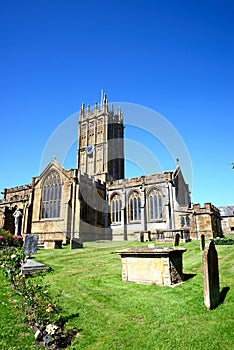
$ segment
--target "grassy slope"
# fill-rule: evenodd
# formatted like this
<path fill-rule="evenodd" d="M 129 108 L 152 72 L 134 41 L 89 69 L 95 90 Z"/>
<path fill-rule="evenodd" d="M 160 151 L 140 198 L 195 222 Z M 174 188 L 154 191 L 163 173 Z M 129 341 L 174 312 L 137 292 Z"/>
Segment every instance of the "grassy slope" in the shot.
<path fill-rule="evenodd" d="M 80 331 L 80 335 L 69 349 L 203 349 L 229 349 L 234 348 L 233 328 L 234 324 L 234 293 L 233 268 L 234 246 L 218 246 L 220 281 L 221 290 L 225 287 L 230 287 L 224 302 L 217 309 L 209 311 L 204 307 L 203 297 L 202 253 L 199 249 L 199 242 L 194 241 L 186 244 L 180 244 L 188 249 L 184 256 L 184 274 L 197 274 L 181 285 L 174 288 L 149 285 L 141 285 L 133 283 L 125 283 L 121 281 L 121 263 L 120 258 L 115 252 L 119 249 L 139 245 L 140 243 L 115 242 L 106 244 L 98 243 L 89 243 L 81 250 L 70 250 L 66 248 L 59 250 L 40 250 L 37 255 L 36 260 L 46 263 L 54 268 L 54 272 L 44 277 L 54 291 L 62 290 L 61 300 L 70 325 L 75 325 Z"/>

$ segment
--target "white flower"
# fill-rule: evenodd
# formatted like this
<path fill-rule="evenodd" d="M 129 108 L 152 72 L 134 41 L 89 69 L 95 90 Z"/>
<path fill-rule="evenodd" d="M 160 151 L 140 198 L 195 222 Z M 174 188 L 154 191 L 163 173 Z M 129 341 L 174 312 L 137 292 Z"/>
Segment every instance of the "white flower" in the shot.
<path fill-rule="evenodd" d="M 11 255 L 11 259 L 13 259 L 17 256 L 14 254 L 13 254 Z"/>
<path fill-rule="evenodd" d="M 58 328 L 57 326 L 52 324 L 48 324 L 46 327 L 46 332 L 51 335 L 53 335 Z"/>

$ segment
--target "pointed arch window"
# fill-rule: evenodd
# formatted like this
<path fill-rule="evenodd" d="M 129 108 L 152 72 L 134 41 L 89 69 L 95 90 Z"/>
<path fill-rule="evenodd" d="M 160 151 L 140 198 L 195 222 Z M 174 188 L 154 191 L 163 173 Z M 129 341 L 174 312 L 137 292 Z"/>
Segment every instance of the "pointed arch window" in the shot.
<path fill-rule="evenodd" d="M 43 187 L 42 190 L 42 197 L 41 214 L 41 218 L 44 219 L 59 218 L 60 216 L 61 201 L 62 193 L 62 186 L 61 179 L 57 171 L 51 171 L 47 176 L 44 181 Z"/>
<path fill-rule="evenodd" d="M 140 221 L 141 219 L 141 198 L 139 193 L 135 191 L 130 195 L 129 200 L 129 220 L 130 222 L 135 221 Z"/>
<path fill-rule="evenodd" d="M 122 203 L 120 197 L 120 195 L 116 194 L 112 197 L 111 204 L 111 222 L 115 224 L 117 224 L 121 223 L 121 211 Z"/>
<path fill-rule="evenodd" d="M 162 196 L 161 192 L 156 189 L 155 189 L 151 191 L 150 192 L 148 196 L 148 204 L 149 209 L 148 212 L 149 216 L 149 220 L 161 220 L 163 215 L 162 210 Z"/>

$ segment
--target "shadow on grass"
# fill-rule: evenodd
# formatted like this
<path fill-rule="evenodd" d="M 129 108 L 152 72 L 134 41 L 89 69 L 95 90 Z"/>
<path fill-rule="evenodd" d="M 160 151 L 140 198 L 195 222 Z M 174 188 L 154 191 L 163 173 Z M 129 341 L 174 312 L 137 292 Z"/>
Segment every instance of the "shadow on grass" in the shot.
<path fill-rule="evenodd" d="M 196 276 L 196 274 L 183 274 L 183 281 L 186 281 Z"/>
<path fill-rule="evenodd" d="M 68 321 L 74 319 L 74 318 L 78 318 L 79 317 L 79 313 L 75 313 L 68 316 L 67 314 L 67 316 L 63 316 L 61 317 L 63 324 L 67 323 Z"/>
<path fill-rule="evenodd" d="M 230 287 L 224 287 L 221 291 L 219 297 L 219 305 L 223 303 L 224 303 L 224 301 L 228 292 L 230 289 Z"/>

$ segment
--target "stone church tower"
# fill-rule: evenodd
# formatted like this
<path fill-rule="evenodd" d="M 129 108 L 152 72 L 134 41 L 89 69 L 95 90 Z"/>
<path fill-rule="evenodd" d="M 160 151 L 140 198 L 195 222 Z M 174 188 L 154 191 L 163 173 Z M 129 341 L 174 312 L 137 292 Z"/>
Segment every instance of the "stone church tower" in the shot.
<path fill-rule="evenodd" d="M 89 104 L 86 110 L 84 104 L 82 104 L 78 126 L 78 139 L 77 162 L 77 169 L 83 173 L 105 182 L 107 182 L 124 178 L 124 135 L 123 116 L 120 109 L 118 109 L 114 112 L 113 104 L 109 110 L 106 94 L 104 94 L 103 102 L 99 110 L 98 105 L 96 102 L 93 111 L 91 111 Z"/>

